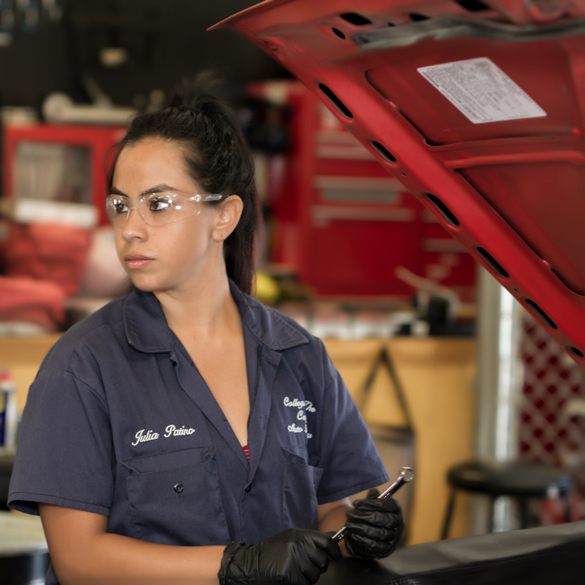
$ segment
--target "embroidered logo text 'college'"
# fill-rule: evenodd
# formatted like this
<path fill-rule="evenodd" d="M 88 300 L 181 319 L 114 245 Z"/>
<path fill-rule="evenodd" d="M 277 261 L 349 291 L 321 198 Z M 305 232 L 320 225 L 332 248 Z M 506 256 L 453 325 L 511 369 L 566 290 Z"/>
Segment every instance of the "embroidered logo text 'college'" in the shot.
<path fill-rule="evenodd" d="M 190 435 L 196 432 L 194 428 L 185 428 L 185 426 L 178 428 L 174 425 L 168 425 L 165 429 L 164 438 L 168 438 L 174 436 Z M 145 435 L 145 429 L 142 429 L 135 434 L 135 441 L 131 444 L 136 447 L 139 443 L 158 439 L 160 435 L 152 430 L 148 430 Z"/>
<path fill-rule="evenodd" d="M 298 433 L 305 432 L 308 440 L 312 438 L 312 434 L 308 432 L 307 421 L 307 417 L 306 413 L 315 413 L 316 410 L 311 401 L 304 400 L 300 400 L 296 397 L 291 400 L 288 396 L 283 399 L 284 406 L 298 409 L 297 415 L 296 417 L 302 426 L 300 426 L 294 423 L 288 426 L 288 431 L 291 433 Z"/>

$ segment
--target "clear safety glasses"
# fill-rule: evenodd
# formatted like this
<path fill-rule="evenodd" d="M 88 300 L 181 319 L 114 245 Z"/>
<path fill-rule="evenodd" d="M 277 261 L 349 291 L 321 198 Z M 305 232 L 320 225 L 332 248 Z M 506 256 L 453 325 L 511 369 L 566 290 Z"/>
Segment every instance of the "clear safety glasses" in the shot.
<path fill-rule="evenodd" d="M 134 206 L 130 206 L 129 198 L 123 195 L 113 194 L 106 197 L 106 210 L 110 221 L 115 228 L 124 226 L 132 210 L 137 209 L 146 224 L 153 226 L 158 226 L 173 222 L 189 219 L 198 216 L 200 212 L 200 202 L 218 201 L 224 196 L 220 194 L 197 194 L 190 196 L 165 191 L 144 195 L 140 197 Z"/>

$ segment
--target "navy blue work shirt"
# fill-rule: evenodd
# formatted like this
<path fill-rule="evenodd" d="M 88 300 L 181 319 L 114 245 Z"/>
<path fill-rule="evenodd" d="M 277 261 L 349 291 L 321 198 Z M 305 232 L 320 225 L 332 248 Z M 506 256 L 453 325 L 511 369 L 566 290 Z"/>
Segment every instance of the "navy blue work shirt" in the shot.
<path fill-rule="evenodd" d="M 137 291 L 113 302 L 68 330 L 48 353 L 29 392 L 23 417 L 8 505 L 24 513 L 37 514 L 39 501 L 108 516 L 108 531 L 146 541 L 174 545 L 224 545 L 232 541 L 257 542 L 291 527 L 318 529 L 317 505 L 334 501 L 388 481 L 387 473 L 356 407 L 322 343 L 289 318 L 244 294 L 230 281 L 231 292 L 239 308 L 243 325 L 250 404 L 248 432 L 250 462 L 214 397 L 181 343 L 168 326 L 161 305 L 152 293 Z M 55 581 L 51 570 L 47 584 Z"/>

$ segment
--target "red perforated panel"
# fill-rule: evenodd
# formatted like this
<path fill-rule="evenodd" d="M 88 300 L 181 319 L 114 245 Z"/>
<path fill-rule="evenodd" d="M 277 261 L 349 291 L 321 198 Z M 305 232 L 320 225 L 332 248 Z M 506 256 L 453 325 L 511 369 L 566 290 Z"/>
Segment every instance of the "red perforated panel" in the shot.
<path fill-rule="evenodd" d="M 567 361 L 567 357 L 542 327 L 530 317 L 523 324 L 523 335 L 521 345 L 521 355 L 524 366 L 524 379 L 520 412 L 519 435 L 521 458 L 533 461 L 555 465 L 572 466 L 582 466 L 585 452 L 585 410 L 581 415 L 577 409 L 582 403 L 585 407 L 585 374 L 571 361 Z"/>
<path fill-rule="evenodd" d="M 574 519 L 582 519 L 585 514 L 585 373 L 570 359 L 537 322 L 528 316 L 523 322 L 520 354 L 524 368 L 524 377 L 519 414 L 519 458 L 529 461 L 561 466 L 572 469 L 576 488 L 572 493 Z M 540 524 L 552 524 L 564 521 L 563 508 L 560 501 L 546 501 L 534 502 L 533 513 L 538 516 Z"/>

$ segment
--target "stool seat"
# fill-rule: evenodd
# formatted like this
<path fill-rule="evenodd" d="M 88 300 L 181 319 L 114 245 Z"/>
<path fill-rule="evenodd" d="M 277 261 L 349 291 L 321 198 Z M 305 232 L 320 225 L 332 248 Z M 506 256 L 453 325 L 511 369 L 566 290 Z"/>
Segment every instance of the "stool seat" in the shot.
<path fill-rule="evenodd" d="M 470 461 L 450 468 L 447 475 L 447 481 L 451 486 L 467 491 L 499 496 L 546 497 L 558 497 L 559 493 L 567 492 L 573 486 L 573 479 L 565 470 L 551 466 L 526 462 Z"/>
<path fill-rule="evenodd" d="M 520 506 L 522 528 L 528 528 L 528 498 L 563 498 L 566 522 L 572 521 L 568 493 L 573 484 L 573 480 L 566 470 L 557 467 L 541 464 L 519 461 L 472 460 L 451 467 L 447 473 L 447 482 L 452 488 L 445 516 L 441 539 L 447 538 L 455 500 L 455 494 L 457 490 L 462 490 L 491 497 L 493 519 L 493 503 L 498 497 L 507 496 L 518 499 Z"/>

